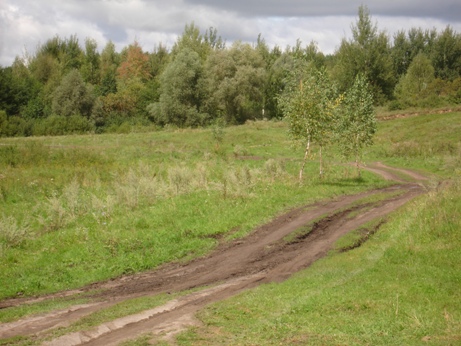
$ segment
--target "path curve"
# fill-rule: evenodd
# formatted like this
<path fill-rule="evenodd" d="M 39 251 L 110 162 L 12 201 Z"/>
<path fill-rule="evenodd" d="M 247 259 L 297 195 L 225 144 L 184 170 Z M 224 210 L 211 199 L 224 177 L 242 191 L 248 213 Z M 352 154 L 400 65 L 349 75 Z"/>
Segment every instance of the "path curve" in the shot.
<path fill-rule="evenodd" d="M 151 296 L 162 293 L 180 292 L 197 287 L 209 287 L 168 302 L 164 305 L 100 325 L 90 330 L 67 334 L 41 343 L 48 346 L 61 345 L 116 345 L 123 341 L 135 338 L 149 331 L 156 337 L 170 337 L 196 323 L 195 313 L 210 303 L 225 299 L 245 290 L 270 282 L 280 282 L 288 278 L 294 273 L 307 267 L 326 254 L 340 237 L 377 218 L 382 218 L 426 191 L 423 183 L 427 178 L 413 171 L 389 167 L 379 162 L 362 168 L 399 183 L 388 187 L 345 196 L 295 209 L 258 228 L 247 238 L 220 245 L 210 256 L 197 259 L 185 264 L 167 264 L 159 269 L 91 285 L 78 290 L 63 292 L 38 298 L 13 299 L 0 302 L 0 307 L 15 306 L 85 292 L 89 293 L 96 290 L 100 293 L 94 294 L 95 302 L 37 316 L 28 317 L 11 323 L 0 324 L 0 340 L 17 336 L 32 335 L 44 340 L 49 333 L 58 327 L 66 326 L 94 312 L 134 297 Z M 374 202 L 365 202 L 364 198 L 388 192 L 390 197 Z M 289 241 L 285 238 L 294 233 Z"/>

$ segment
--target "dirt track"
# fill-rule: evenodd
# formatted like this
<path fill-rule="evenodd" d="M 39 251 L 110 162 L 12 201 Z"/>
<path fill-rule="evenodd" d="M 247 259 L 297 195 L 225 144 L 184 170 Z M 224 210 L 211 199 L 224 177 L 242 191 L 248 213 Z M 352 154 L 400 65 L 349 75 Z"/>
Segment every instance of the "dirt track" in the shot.
<path fill-rule="evenodd" d="M 426 178 L 414 172 L 401 169 L 393 169 L 378 163 L 366 168 L 388 180 L 394 180 L 400 184 L 386 188 L 370 191 L 296 209 L 257 229 L 245 239 L 223 244 L 207 257 L 198 259 L 184 265 L 171 264 L 154 271 L 123 277 L 107 282 L 95 284 L 79 290 L 64 292 L 40 298 L 6 300 L 0 303 L 1 308 L 97 290 L 95 302 L 24 319 L 20 321 L 0 325 L 0 340 L 19 335 L 34 335 L 41 340 L 45 340 L 47 333 L 58 327 L 68 325 L 91 313 L 130 298 L 168 292 L 178 292 L 197 287 L 208 287 L 194 293 L 172 300 L 160 307 L 103 324 L 89 331 L 72 333 L 52 340 L 44 341 L 42 345 L 116 345 L 124 340 L 131 339 L 146 333 L 151 333 L 156 337 L 167 338 L 195 323 L 194 314 L 208 304 L 230 297 L 244 290 L 269 282 L 281 282 L 326 254 L 338 238 L 368 222 L 385 216 L 425 191 L 420 182 Z M 392 197 L 372 203 L 360 200 L 384 192 L 394 193 Z M 289 240 L 284 238 L 297 231 Z"/>

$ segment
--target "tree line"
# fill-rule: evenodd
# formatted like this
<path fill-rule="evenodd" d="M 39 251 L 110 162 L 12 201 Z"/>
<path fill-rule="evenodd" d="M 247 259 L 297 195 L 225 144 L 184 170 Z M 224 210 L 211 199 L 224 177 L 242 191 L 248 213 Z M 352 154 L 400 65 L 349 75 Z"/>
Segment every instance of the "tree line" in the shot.
<path fill-rule="evenodd" d="M 0 136 L 53 135 L 71 133 L 124 131 L 132 126 L 159 126 L 196 127 L 209 125 L 219 121 L 229 124 L 239 124 L 249 120 L 265 118 L 282 118 L 284 114 L 283 97 L 306 71 L 322 71 L 340 94 L 352 89 L 360 73 L 369 86 L 375 105 L 382 105 L 394 110 L 410 107 L 430 107 L 461 102 L 461 35 L 448 26 L 442 31 L 414 28 L 397 32 L 392 38 L 374 23 L 367 7 L 360 6 L 356 23 L 351 24 L 352 38 L 343 38 L 334 54 L 324 55 L 313 41 L 305 46 L 300 39 L 294 45 L 283 48 L 268 46 L 260 34 L 254 44 L 238 42 L 228 45 L 213 27 L 203 32 L 194 24 L 188 24 L 171 49 L 159 44 L 148 53 L 136 41 L 118 52 L 110 41 L 100 51 L 94 39 L 87 38 L 82 45 L 75 35 L 65 39 L 57 36 L 40 45 L 33 54 L 15 59 L 11 66 L 0 68 Z M 309 83 L 316 79 L 303 78 Z"/>

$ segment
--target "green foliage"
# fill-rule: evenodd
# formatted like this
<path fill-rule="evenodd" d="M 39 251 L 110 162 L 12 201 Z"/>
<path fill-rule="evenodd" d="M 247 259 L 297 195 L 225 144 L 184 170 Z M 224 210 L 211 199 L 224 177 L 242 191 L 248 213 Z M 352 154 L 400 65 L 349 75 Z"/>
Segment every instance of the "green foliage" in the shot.
<path fill-rule="evenodd" d="M 119 62 L 119 57 L 115 50 L 115 46 L 110 40 L 106 45 L 101 53 L 101 67 L 100 74 L 101 72 L 100 80 L 101 78 L 101 83 L 99 87 L 99 92 L 103 97 L 111 93 L 116 93 L 117 89 L 116 80 L 116 72 Z"/>
<path fill-rule="evenodd" d="M 205 36 L 200 33 L 200 28 L 193 23 L 186 24 L 184 30 L 182 34 L 177 40 L 175 44 L 172 49 L 172 54 L 173 58 L 185 49 L 192 51 L 198 54 L 202 62 L 205 61 L 212 48 L 219 49 L 223 47 L 222 39 L 216 35 L 218 31 L 211 28 L 205 33 Z"/>
<path fill-rule="evenodd" d="M 451 27 L 447 26 L 445 30 L 438 36 L 435 42 L 434 50 L 432 55 L 432 59 L 435 69 L 436 77 L 451 81 L 461 76 L 461 34 L 455 33 Z"/>
<path fill-rule="evenodd" d="M 333 126 L 334 116 L 333 112 L 336 107 L 336 100 L 337 94 L 333 84 L 329 80 L 325 72 L 315 70 L 300 79 L 292 75 L 289 87 L 279 100 L 280 104 L 289 123 L 289 130 L 291 138 L 296 141 L 300 140 L 303 143 L 310 140 L 320 145 L 324 145 L 329 142 Z"/>
<path fill-rule="evenodd" d="M 85 53 L 81 69 L 81 73 L 83 78 L 85 82 L 95 85 L 99 84 L 100 80 L 100 61 L 101 61 L 99 52 L 97 50 L 97 42 L 93 39 L 87 38 L 85 41 Z"/>
<path fill-rule="evenodd" d="M 222 50 L 212 53 L 206 61 L 204 69 L 204 77 L 201 83 L 206 95 L 204 102 L 204 109 L 213 118 L 217 118 L 222 115 L 228 124 L 243 123 L 249 119 L 253 120 L 262 117 L 262 111 L 264 106 L 263 99 L 263 92 L 266 75 L 264 67 L 264 62 L 261 55 L 254 49 L 250 45 L 237 42 L 228 50 Z"/>
<path fill-rule="evenodd" d="M 153 120 L 160 125 L 172 124 L 180 127 L 195 126 L 206 124 L 206 115 L 200 112 L 200 106 L 201 100 L 198 86 L 198 82 L 202 74 L 202 67 L 199 54 L 188 48 L 183 48 L 175 57 L 173 61 L 166 67 L 160 78 L 161 84 L 159 102 L 148 105 L 148 111 Z"/>
<path fill-rule="evenodd" d="M 80 115 L 88 118 L 91 114 L 94 102 L 94 96 L 91 88 L 86 85 L 83 80 L 80 73 L 76 70 L 72 70 L 69 74 L 64 77 L 60 85 L 53 94 L 52 110 L 55 115 L 67 117 L 74 115 Z"/>
<path fill-rule="evenodd" d="M 276 45 L 271 50 L 260 33 L 253 45 L 235 42 L 228 48 L 216 29 L 211 27 L 203 32 L 193 23 L 187 24 L 170 51 L 160 43 L 152 48 L 150 52 L 144 51 L 136 41 L 118 52 L 110 40 L 100 53 L 95 40 L 88 37 L 81 47 L 76 35 L 65 38 L 56 36 L 39 45 L 34 53 L 22 58 L 17 57 L 10 67 L 0 68 L 0 109 L 13 117 L 9 132 L 13 136 L 31 135 L 36 122 L 53 115 L 63 116 L 80 115 L 92 119 L 98 132 L 126 130 L 124 123 L 132 125 L 194 127 L 210 125 L 215 119 L 222 118 L 229 124 L 242 124 L 249 120 L 283 118 L 283 113 L 277 101 L 286 88 L 287 77 L 302 64 L 319 70 L 324 69 L 342 93 L 351 88 L 358 74 L 363 73 L 369 82 L 375 104 L 382 105 L 389 101 L 388 108 L 396 110 L 411 107 L 436 107 L 457 104 L 460 98 L 456 80 L 461 77 L 461 35 L 448 26 L 442 31 L 414 28 L 397 32 L 391 41 L 388 35 L 374 24 L 367 6 L 360 6 L 357 21 L 351 25 L 351 39 L 344 38 L 335 54 L 324 55 L 313 41 L 304 46 L 300 39 L 283 51 Z M 417 80 L 418 68 L 429 72 L 428 59 L 432 65 L 434 78 L 427 81 Z"/>
<path fill-rule="evenodd" d="M 447 92 L 447 95 L 451 103 L 460 104 L 461 102 L 461 77 L 458 77 L 450 83 L 450 85 L 446 87 L 445 91 Z"/>
<path fill-rule="evenodd" d="M 4 136 L 5 137 L 14 137 L 27 136 L 31 134 L 31 127 L 29 123 L 23 119 L 17 116 L 8 117 L 5 111 L 0 111 L 0 137 Z"/>
<path fill-rule="evenodd" d="M 428 57 L 430 57 L 434 51 L 435 43 L 437 37 L 437 33 L 435 29 L 423 31 L 421 28 L 412 28 L 406 32 L 403 30 L 397 32 L 394 36 L 393 48 L 390 48 L 394 66 L 395 75 L 398 79 L 407 73 L 408 68 L 415 57 L 419 54 L 424 54 Z"/>
<path fill-rule="evenodd" d="M 292 75 L 284 94 L 280 96 L 279 103 L 283 113 L 289 125 L 289 134 L 293 141 L 303 144 L 305 147 L 304 161 L 300 171 L 299 178 L 302 179 L 303 171 L 305 162 L 309 155 L 311 142 L 320 146 L 320 150 L 328 144 L 332 138 L 334 128 L 335 116 L 335 112 L 339 102 L 335 85 L 330 82 L 324 70 L 319 71 L 314 70 L 306 75 L 297 76 L 296 73 Z M 323 174 L 322 160 L 320 156 L 320 175 Z"/>
<path fill-rule="evenodd" d="M 428 86 L 435 80 L 434 73 L 434 69 L 430 60 L 422 53 L 420 53 L 415 57 L 410 65 L 406 74 L 400 81 L 396 88 L 396 97 L 402 102 L 406 103 L 410 106 L 416 106 L 419 100 L 426 98 L 429 90 Z"/>
<path fill-rule="evenodd" d="M 42 95 L 41 93 L 36 96 L 30 99 L 29 100 L 26 106 L 22 109 L 21 114 L 23 118 L 28 119 L 34 119 L 43 118 L 45 115 L 44 111 L 45 113 L 46 101 L 44 100 L 43 93 Z"/>
<path fill-rule="evenodd" d="M 373 97 L 368 83 L 363 75 L 359 74 L 356 79 L 352 87 L 345 94 L 341 104 L 339 115 L 336 125 L 336 131 L 335 136 L 341 152 L 344 157 L 348 158 L 352 156 L 355 158 L 358 174 L 360 175 L 359 166 L 360 158 L 364 147 L 369 146 L 373 143 L 372 139 L 377 130 L 377 126 L 375 116 L 375 111 L 373 105 Z"/>
<path fill-rule="evenodd" d="M 69 134 L 77 134 L 90 133 L 94 131 L 94 125 L 91 120 L 85 117 L 79 115 L 61 116 L 53 115 L 46 118 L 38 120 L 34 123 L 31 131 L 33 135 L 38 136 L 53 136 Z"/>
<path fill-rule="evenodd" d="M 432 193 L 414 202 L 399 212 L 361 247 L 341 254 L 332 254 L 282 283 L 264 285 L 227 300 L 213 304 L 200 313 L 201 326 L 190 329 L 178 337 L 178 345 L 212 345 L 229 343 L 243 345 L 386 345 L 457 344 L 460 332 L 461 305 L 458 299 L 459 275 L 456 264 L 461 260 L 459 249 L 460 243 L 457 231 L 461 225 L 457 215 L 461 204 L 459 179 L 441 193 Z"/>
<path fill-rule="evenodd" d="M 211 127 L 211 131 L 213 140 L 215 143 L 215 148 L 217 151 L 223 142 L 225 134 L 225 128 L 226 124 L 224 120 L 222 118 L 218 118 Z"/>
<path fill-rule="evenodd" d="M 0 109 L 4 110 L 9 115 L 19 115 L 23 107 L 28 103 L 29 99 L 35 97 L 39 91 L 39 87 L 38 83 L 30 73 L 22 60 L 16 58 L 11 68 L 0 68 Z"/>
<path fill-rule="evenodd" d="M 0 137 L 8 135 L 7 134 L 7 130 L 8 118 L 6 113 L 4 110 L 0 110 Z"/>
<path fill-rule="evenodd" d="M 0 286 L 1 297 L 13 296 L 20 292 L 28 295 L 75 287 L 127 273 L 145 270 L 169 261 L 184 260 L 203 255 L 217 244 L 216 237 L 239 227 L 238 237 L 242 237 L 257 225 L 266 221 L 281 210 L 337 194 L 341 191 L 359 191 L 379 183 L 378 179 L 368 176 L 360 183 L 354 182 L 346 186 L 331 184 L 335 179 L 341 176 L 341 168 L 323 183 L 313 180 L 301 188 L 296 182 L 295 172 L 298 161 L 286 143 L 286 125 L 281 122 L 262 121 L 236 127 L 228 127 L 218 156 L 210 150 L 210 131 L 198 129 L 178 129 L 145 133 L 109 134 L 78 136 L 47 137 L 18 139 L 2 138 L 0 148 L 0 217 L 5 218 L 14 217 L 18 231 L 27 228 L 27 237 L 18 245 L 4 247 L 0 260 L 0 281 L 9 284 Z M 247 153 L 263 160 L 246 160 L 233 155 L 236 144 L 248 148 Z M 306 172 L 314 173 L 315 166 L 307 165 Z M 50 118 L 58 121 L 68 120 L 74 117 Z"/>
<path fill-rule="evenodd" d="M 390 45 L 388 36 L 383 32 L 378 32 L 377 25 L 372 23 L 370 12 L 366 6 L 360 6 L 358 13 L 359 17 L 356 23 L 352 28 L 353 39 L 349 40 L 343 39 L 339 48 L 335 55 L 336 64 L 333 70 L 334 78 L 339 82 L 341 90 L 344 91 L 352 86 L 358 73 L 363 73 L 369 82 L 373 93 L 374 100 L 377 104 L 381 104 L 391 98 L 395 84 L 395 78 L 393 72 L 393 66 L 390 51 Z"/>

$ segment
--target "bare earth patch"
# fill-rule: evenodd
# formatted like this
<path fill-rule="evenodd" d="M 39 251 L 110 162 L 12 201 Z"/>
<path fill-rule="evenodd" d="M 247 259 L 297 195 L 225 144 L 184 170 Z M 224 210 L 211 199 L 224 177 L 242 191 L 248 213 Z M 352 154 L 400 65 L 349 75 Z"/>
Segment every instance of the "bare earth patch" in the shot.
<path fill-rule="evenodd" d="M 304 269 L 326 254 L 340 237 L 368 222 L 385 216 L 424 192 L 425 188 L 419 183 L 427 178 L 415 172 L 387 167 L 379 162 L 364 168 L 400 184 L 385 188 L 342 197 L 293 210 L 256 229 L 253 233 L 244 239 L 222 244 L 209 256 L 197 259 L 186 264 L 168 264 L 156 270 L 118 278 L 107 282 L 97 283 L 81 289 L 37 298 L 10 299 L 0 302 L 0 309 L 85 292 L 95 299 L 95 303 L 75 306 L 68 309 L 37 316 L 28 317 L 16 322 L 0 324 L 0 340 L 21 335 L 32 335 L 42 340 L 55 328 L 68 325 L 91 313 L 128 299 L 165 293 L 180 292 L 194 288 L 205 287 L 199 291 L 174 299 L 159 307 L 102 324 L 90 330 L 72 333 L 41 343 L 45 345 L 112 345 L 150 333 L 156 338 L 170 339 L 179 332 L 197 323 L 195 313 L 210 303 L 222 300 L 263 283 L 283 281 L 298 271 Z M 391 192 L 401 192 L 378 202 L 360 203 L 361 199 L 386 192 Z"/>

